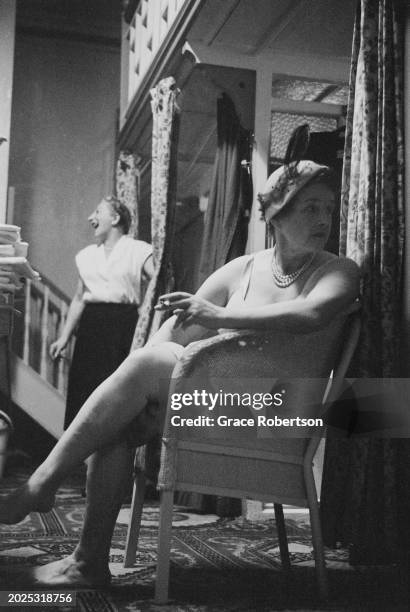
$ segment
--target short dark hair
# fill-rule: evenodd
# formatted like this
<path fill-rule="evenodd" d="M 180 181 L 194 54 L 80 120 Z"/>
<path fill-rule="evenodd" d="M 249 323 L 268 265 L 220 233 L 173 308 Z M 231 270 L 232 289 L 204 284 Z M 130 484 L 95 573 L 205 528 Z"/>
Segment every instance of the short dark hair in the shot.
<path fill-rule="evenodd" d="M 132 221 L 132 216 L 130 211 L 127 206 L 120 201 L 115 195 L 110 195 L 103 198 L 106 202 L 110 204 L 113 212 L 119 216 L 118 226 L 122 229 L 124 234 L 128 234 Z"/>

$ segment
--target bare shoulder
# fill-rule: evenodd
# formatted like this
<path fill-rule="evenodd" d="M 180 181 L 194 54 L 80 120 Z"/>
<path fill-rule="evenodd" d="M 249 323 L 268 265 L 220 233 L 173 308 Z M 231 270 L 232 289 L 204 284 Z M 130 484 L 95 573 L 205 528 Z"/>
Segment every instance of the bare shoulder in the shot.
<path fill-rule="evenodd" d="M 238 270 L 242 270 L 251 257 L 254 257 L 254 255 L 243 255 L 232 260 L 220 268 L 219 270 L 227 270 L 231 272 L 237 271 Z"/>
<path fill-rule="evenodd" d="M 227 284 L 231 284 L 230 281 L 234 282 L 238 275 L 241 275 L 245 267 L 251 256 L 249 255 L 245 255 L 234 259 L 227 263 L 217 270 L 210 276 L 208 280 L 214 278 L 220 279 Z"/>
<path fill-rule="evenodd" d="M 328 284 L 343 286 L 344 290 L 351 295 L 358 296 L 360 291 L 360 283 L 361 273 L 359 268 L 353 260 L 347 257 L 339 256 L 326 252 L 322 252 L 318 258 L 317 266 L 306 283 L 303 293 L 308 293 L 318 286 L 322 286 Z"/>
<path fill-rule="evenodd" d="M 209 300 L 218 305 L 225 305 L 229 296 L 236 286 L 243 272 L 250 257 L 248 254 L 234 259 L 215 271 L 202 285 L 197 292 L 199 296 Z"/>
<path fill-rule="evenodd" d="M 314 274 L 326 274 L 332 271 L 341 271 L 355 279 L 361 276 L 360 270 L 356 263 L 350 258 L 343 256 L 338 256 L 329 252 L 323 251 L 318 258 L 316 269 L 314 270 Z"/>

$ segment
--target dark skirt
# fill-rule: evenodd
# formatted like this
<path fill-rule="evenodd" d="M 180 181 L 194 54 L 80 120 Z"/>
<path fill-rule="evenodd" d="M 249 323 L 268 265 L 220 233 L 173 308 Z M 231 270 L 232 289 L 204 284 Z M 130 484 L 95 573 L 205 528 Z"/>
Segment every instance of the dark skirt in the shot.
<path fill-rule="evenodd" d="M 138 316 L 138 307 L 134 304 L 96 303 L 86 304 L 80 320 L 69 376 L 68 385 L 64 429 L 68 427 L 86 400 L 96 387 L 115 371 L 129 353 Z"/>

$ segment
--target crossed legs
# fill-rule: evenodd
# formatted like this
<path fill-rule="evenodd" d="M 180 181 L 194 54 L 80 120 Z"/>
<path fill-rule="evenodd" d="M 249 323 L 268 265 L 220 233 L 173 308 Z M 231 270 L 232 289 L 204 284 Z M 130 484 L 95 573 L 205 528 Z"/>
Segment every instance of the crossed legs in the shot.
<path fill-rule="evenodd" d="M 9 524 L 20 521 L 31 511 L 46 511 L 52 508 L 56 491 L 64 478 L 74 467 L 92 455 L 87 472 L 87 492 L 85 520 L 79 544 L 70 558 L 36 569 L 34 579 L 51 584 L 66 584 L 79 583 L 99 585 L 109 581 L 108 556 L 115 522 L 132 470 L 132 454 L 123 438 L 127 426 L 145 407 L 148 400 L 155 399 L 161 401 L 161 394 L 166 392 L 168 379 L 183 348 L 175 343 L 168 342 L 157 346 L 140 349 L 131 354 L 111 377 L 96 389 L 83 406 L 70 426 L 45 460 L 22 487 L 0 501 L 0 521 Z M 146 424 L 141 432 L 141 443 L 145 442 L 149 434 Z"/>

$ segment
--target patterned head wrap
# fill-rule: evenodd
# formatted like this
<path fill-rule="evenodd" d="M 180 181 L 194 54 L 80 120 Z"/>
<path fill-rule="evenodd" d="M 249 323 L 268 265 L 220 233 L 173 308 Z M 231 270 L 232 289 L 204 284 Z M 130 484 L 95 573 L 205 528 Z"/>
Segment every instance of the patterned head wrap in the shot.
<path fill-rule="evenodd" d="M 265 220 L 268 222 L 276 215 L 287 206 L 297 193 L 313 179 L 321 175 L 325 175 L 330 172 L 330 168 L 324 165 L 320 165 L 310 160 L 301 160 L 296 163 L 294 163 L 280 167 L 271 174 L 266 183 L 263 193 L 258 194 L 258 199 L 263 208 Z"/>

